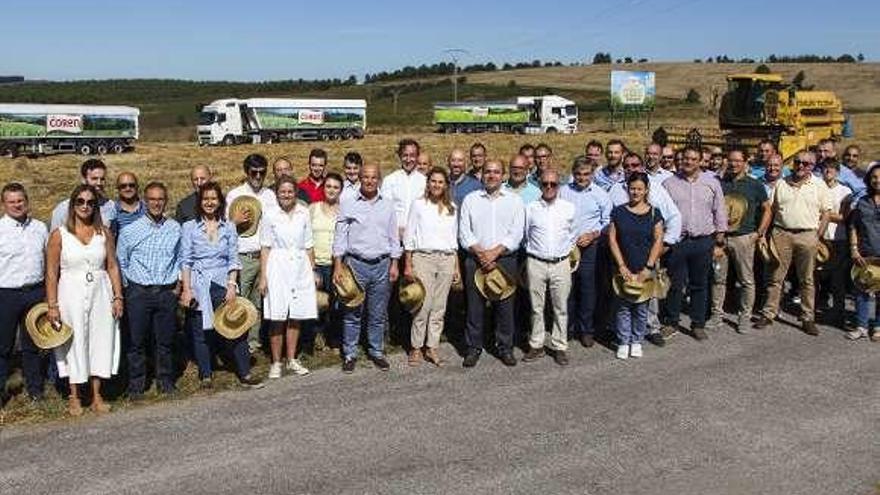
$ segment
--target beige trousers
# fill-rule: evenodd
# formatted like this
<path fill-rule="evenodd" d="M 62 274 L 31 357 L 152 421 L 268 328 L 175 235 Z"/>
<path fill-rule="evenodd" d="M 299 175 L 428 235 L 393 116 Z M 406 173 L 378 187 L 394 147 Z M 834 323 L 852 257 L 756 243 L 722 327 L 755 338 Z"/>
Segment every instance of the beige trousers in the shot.
<path fill-rule="evenodd" d="M 413 270 L 415 276 L 419 278 L 425 287 L 426 295 L 424 303 L 413 319 L 411 330 L 411 344 L 413 349 L 419 349 L 425 346 L 429 348 L 437 348 L 444 325 L 444 317 L 449 293 L 455 269 L 455 254 L 414 252 L 412 256 Z"/>
<path fill-rule="evenodd" d="M 754 261 L 757 233 L 727 237 L 727 244 L 722 257 L 715 260 L 716 268 L 714 275 L 712 291 L 712 315 L 717 318 L 723 314 L 723 308 L 726 292 L 728 273 L 728 263 L 732 262 L 737 280 L 741 286 L 740 295 L 740 302 L 738 310 L 738 324 L 748 323 L 753 308 L 756 292 L 754 276 Z"/>
<path fill-rule="evenodd" d="M 781 293 L 786 275 L 793 261 L 800 286 L 801 304 L 801 321 L 810 321 L 814 319 L 815 298 L 814 277 L 815 260 L 818 241 L 816 230 L 793 233 L 774 227 L 772 234 L 780 259 L 778 265 L 773 268 L 773 272 L 768 289 L 767 300 L 762 312 L 769 320 L 775 318 L 779 311 Z"/>
<path fill-rule="evenodd" d="M 549 263 L 528 256 L 527 261 L 527 277 L 532 313 L 532 327 L 529 340 L 530 347 L 534 349 L 541 349 L 546 345 L 552 350 L 566 351 L 568 347 L 567 340 L 567 302 L 571 288 L 572 278 L 569 264 L 567 259 L 554 263 Z M 548 289 L 553 310 L 554 318 L 549 345 L 546 341 L 544 314 L 545 299 Z"/>

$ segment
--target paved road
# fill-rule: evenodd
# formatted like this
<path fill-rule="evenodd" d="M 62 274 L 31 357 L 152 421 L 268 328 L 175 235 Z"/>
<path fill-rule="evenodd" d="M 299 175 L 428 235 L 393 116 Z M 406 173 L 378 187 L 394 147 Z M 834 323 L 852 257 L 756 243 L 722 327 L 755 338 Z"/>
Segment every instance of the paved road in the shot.
<path fill-rule="evenodd" d="M 287 377 L 260 391 L 227 393 L 62 424 L 0 430 L 0 493 L 265 494 L 342 493 L 747 494 L 873 494 L 880 479 L 880 343 L 845 341 L 837 331 L 828 331 L 816 339 L 779 324 L 767 334 L 739 336 L 727 329 L 700 343 L 680 334 L 667 349 L 649 348 L 641 361 L 616 362 L 610 349 L 574 350 L 570 367 L 562 369 L 548 359 L 508 369 L 486 356 L 473 371 L 459 367 L 406 369 L 400 356 L 389 374 L 363 365 L 353 376 L 344 376 L 336 369 L 321 370 L 305 378 Z"/>

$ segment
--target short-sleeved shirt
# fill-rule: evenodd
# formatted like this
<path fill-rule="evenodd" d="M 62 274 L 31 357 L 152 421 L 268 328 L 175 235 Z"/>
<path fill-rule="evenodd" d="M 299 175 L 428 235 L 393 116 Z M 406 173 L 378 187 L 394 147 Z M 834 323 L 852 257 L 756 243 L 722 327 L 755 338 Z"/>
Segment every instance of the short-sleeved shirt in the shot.
<path fill-rule="evenodd" d="M 853 191 L 848 187 L 842 183 L 836 183 L 833 187 L 829 186 L 829 192 L 831 196 L 833 212 L 842 214 L 849 205 L 852 199 Z M 843 221 L 839 223 L 835 222 L 829 222 L 824 235 L 824 240 L 835 241 L 845 241 L 847 237 L 846 227 Z"/>
<path fill-rule="evenodd" d="M 640 215 L 632 212 L 624 204 L 613 208 L 611 215 L 611 222 L 614 226 L 620 250 L 629 271 L 633 273 L 640 272 L 646 266 L 654 240 L 654 229 L 657 224 L 663 221 L 662 215 L 658 209 L 652 207 L 645 213 Z"/>
<path fill-rule="evenodd" d="M 722 180 L 721 185 L 725 196 L 733 194 L 738 194 L 744 197 L 747 201 L 748 207 L 737 231 L 728 231 L 729 234 L 736 235 L 748 234 L 756 231 L 763 211 L 761 207 L 768 199 L 767 191 L 764 185 L 758 180 L 750 176 L 746 175 L 741 178 L 732 177 L 728 177 Z"/>
<path fill-rule="evenodd" d="M 821 179 L 811 175 L 801 186 L 793 186 L 789 179 L 778 181 L 771 196 L 775 210 L 774 225 L 786 229 L 801 229 L 814 230 L 818 228 L 821 212 L 831 210 L 833 206 L 829 189 Z"/>
<path fill-rule="evenodd" d="M 880 206 L 875 203 L 872 197 L 868 196 L 863 196 L 856 203 L 851 214 L 850 221 L 857 233 L 858 237 L 858 249 L 860 254 L 864 257 L 875 257 L 880 256 Z"/>

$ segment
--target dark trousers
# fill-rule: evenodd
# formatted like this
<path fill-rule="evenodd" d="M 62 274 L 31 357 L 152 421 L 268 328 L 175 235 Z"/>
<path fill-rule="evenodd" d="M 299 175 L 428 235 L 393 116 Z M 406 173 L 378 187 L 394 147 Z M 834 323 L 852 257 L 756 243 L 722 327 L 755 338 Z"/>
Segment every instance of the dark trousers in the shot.
<path fill-rule="evenodd" d="M 663 309 L 662 321 L 664 325 L 674 326 L 679 323 L 685 285 L 686 283 L 690 299 L 689 315 L 692 327 L 705 327 L 708 302 L 708 287 L 709 275 L 712 265 L 712 250 L 715 240 L 710 236 L 695 238 L 690 238 L 680 241 L 666 256 L 666 266 L 671 278 L 671 287 Z"/>
<path fill-rule="evenodd" d="M 317 334 L 322 333 L 326 343 L 332 347 L 340 345 L 342 337 L 341 334 L 342 311 L 336 297 L 332 279 L 333 265 L 316 265 L 314 272 L 321 281 L 321 289 L 330 295 L 330 306 L 328 310 L 318 316 L 318 320 L 309 320 L 303 323 L 303 328 L 304 332 L 303 341 L 310 345 L 314 344 L 314 339 Z"/>
<path fill-rule="evenodd" d="M 226 339 L 218 334 L 212 329 L 202 329 L 202 310 L 187 310 L 187 324 L 192 344 L 193 351 L 199 370 L 200 378 L 211 377 L 213 372 L 213 358 L 219 352 L 225 353 L 227 358 L 231 357 L 235 364 L 237 375 L 240 379 L 250 375 L 250 355 L 248 347 L 248 332 L 233 340 Z M 224 287 L 211 283 L 210 294 L 213 308 L 209 309 L 213 311 L 223 303 L 226 291 Z"/>
<path fill-rule="evenodd" d="M 172 390 L 174 386 L 173 351 L 173 341 L 177 325 L 176 316 L 177 298 L 172 287 L 151 287 L 130 283 L 126 289 L 127 335 L 128 348 L 126 352 L 129 374 L 128 392 L 138 394 L 143 393 L 146 387 L 147 375 L 147 363 L 146 354 L 149 338 L 154 345 L 155 376 L 159 390 L 165 392 Z"/>
<path fill-rule="evenodd" d="M 598 239 L 580 250 L 581 256 L 578 268 L 573 275 L 573 284 L 568 303 L 568 311 L 572 329 L 572 334 L 577 336 L 584 335 L 591 335 L 595 334 L 594 318 L 597 296 L 597 265 Z"/>
<path fill-rule="evenodd" d="M 45 287 L 41 284 L 23 290 L 19 289 L 0 289 L 0 403 L 5 393 L 5 387 L 9 372 L 9 365 L 12 355 L 17 331 L 27 312 L 32 307 L 45 299 Z M 43 393 L 44 380 L 43 369 L 44 358 L 22 325 L 20 336 L 20 343 L 22 358 L 22 367 L 28 394 L 32 397 L 41 397 Z"/>
<path fill-rule="evenodd" d="M 479 268 L 473 256 L 468 256 L 465 260 L 465 275 L 464 280 L 467 297 L 467 322 L 465 338 L 469 353 L 474 352 L 480 352 L 484 346 L 483 335 L 484 314 L 486 307 L 486 301 L 476 288 L 474 281 L 474 274 Z M 516 298 L 515 295 L 501 301 L 490 302 L 493 315 L 495 344 L 497 351 L 501 354 L 512 352 L 514 331 L 514 302 Z M 506 256 L 498 259 L 497 264 L 510 274 L 515 276 L 518 272 L 515 256 Z"/>
<path fill-rule="evenodd" d="M 833 305 L 827 319 L 834 325 L 842 326 L 844 322 L 845 308 L 846 282 L 851 270 L 851 262 L 848 252 L 848 240 L 831 242 L 831 258 L 816 270 L 817 292 L 817 306 L 822 306 L 830 294 L 833 299 Z"/>

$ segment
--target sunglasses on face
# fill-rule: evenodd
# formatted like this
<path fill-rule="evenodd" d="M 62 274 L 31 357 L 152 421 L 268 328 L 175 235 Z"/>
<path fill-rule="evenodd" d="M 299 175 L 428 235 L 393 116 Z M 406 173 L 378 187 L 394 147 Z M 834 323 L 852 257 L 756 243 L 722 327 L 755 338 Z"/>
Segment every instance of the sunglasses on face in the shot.
<path fill-rule="evenodd" d="M 117 189 L 121 190 L 126 189 L 136 189 L 138 184 L 134 183 L 119 183 L 121 184 L 117 184 Z"/>
<path fill-rule="evenodd" d="M 559 186 L 558 182 L 541 182 L 541 187 L 546 188 L 555 188 Z"/>
<path fill-rule="evenodd" d="M 796 159 L 793 163 L 797 165 L 814 165 L 814 162 L 807 160 L 803 160 Z"/>
<path fill-rule="evenodd" d="M 88 206 L 93 208 L 97 206 L 97 200 L 93 199 L 88 200 L 84 198 L 76 198 L 74 202 L 75 206 Z"/>
<path fill-rule="evenodd" d="M 264 169 L 252 169 L 248 171 L 248 175 L 253 176 L 265 176 L 268 170 Z"/>

